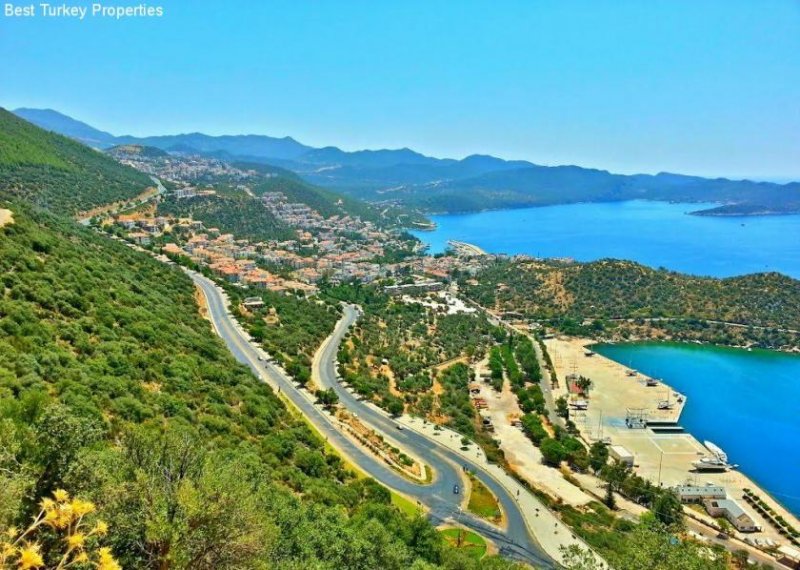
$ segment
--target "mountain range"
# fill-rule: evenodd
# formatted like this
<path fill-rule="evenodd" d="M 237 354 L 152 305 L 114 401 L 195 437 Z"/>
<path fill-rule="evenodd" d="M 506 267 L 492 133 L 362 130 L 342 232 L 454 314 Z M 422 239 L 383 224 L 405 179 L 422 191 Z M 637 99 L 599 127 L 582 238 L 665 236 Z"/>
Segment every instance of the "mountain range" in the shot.
<path fill-rule="evenodd" d="M 603 202 L 642 199 L 703 204 L 697 213 L 707 215 L 751 215 L 800 213 L 800 183 L 779 184 L 746 180 L 714 179 L 669 173 L 625 175 L 575 166 L 544 166 L 525 161 L 510 161 L 488 155 L 472 155 L 460 160 L 430 157 L 410 149 L 345 151 L 335 147 L 314 148 L 303 144 L 290 137 L 277 138 L 264 135 L 236 135 L 214 136 L 197 133 L 145 137 L 115 136 L 53 110 L 17 109 L 13 113 L 45 129 L 55 131 L 100 149 L 122 144 L 137 144 L 155 147 L 173 153 L 201 154 L 226 160 L 255 162 L 283 167 L 296 173 L 306 180 L 367 201 L 416 207 L 426 212 L 458 212 L 584 202 Z"/>

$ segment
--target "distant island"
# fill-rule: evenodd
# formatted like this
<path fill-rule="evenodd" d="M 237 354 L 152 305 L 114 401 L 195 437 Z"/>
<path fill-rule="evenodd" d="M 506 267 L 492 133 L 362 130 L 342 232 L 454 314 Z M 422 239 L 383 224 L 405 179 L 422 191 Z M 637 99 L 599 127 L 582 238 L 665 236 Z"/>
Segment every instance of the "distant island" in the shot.
<path fill-rule="evenodd" d="M 144 137 L 115 136 L 55 111 L 23 108 L 13 111 L 19 116 L 43 128 L 68 136 L 95 148 L 106 149 L 121 145 L 141 145 L 179 154 L 194 154 L 224 160 L 267 164 L 293 172 L 307 181 L 350 196 L 381 205 L 403 206 L 425 213 L 455 213 L 587 202 L 610 202 L 640 199 L 717 205 L 700 208 L 692 214 L 711 216 L 779 215 L 800 213 L 800 182 L 781 184 L 721 178 L 714 179 L 670 173 L 624 175 L 576 166 L 544 166 L 525 161 L 510 161 L 486 155 L 472 155 L 460 160 L 429 157 L 409 149 L 344 151 L 336 147 L 313 148 L 288 137 L 279 138 L 262 135 L 239 135 L 211 136 L 199 133 Z"/>

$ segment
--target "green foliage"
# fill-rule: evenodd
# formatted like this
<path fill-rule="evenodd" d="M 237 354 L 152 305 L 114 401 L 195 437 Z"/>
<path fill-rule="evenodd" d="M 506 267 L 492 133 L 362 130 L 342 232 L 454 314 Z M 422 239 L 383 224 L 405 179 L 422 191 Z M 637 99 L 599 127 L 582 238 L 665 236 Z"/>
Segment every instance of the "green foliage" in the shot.
<path fill-rule="evenodd" d="M 535 320 L 549 322 L 568 334 L 592 336 L 601 333 L 605 336 L 645 335 L 654 331 L 668 334 L 678 339 L 699 339 L 725 344 L 742 344 L 748 340 L 765 347 L 796 346 L 800 341 L 795 333 L 775 329 L 800 330 L 800 281 L 775 273 L 758 274 L 722 279 L 689 276 L 663 270 L 655 270 L 629 261 L 602 260 L 590 263 L 570 263 L 555 261 L 520 262 L 498 261 L 485 268 L 476 279 L 459 283 L 466 295 L 483 305 L 518 311 Z M 767 330 L 725 326 L 721 321 L 768 328 Z"/>
<path fill-rule="evenodd" d="M 566 458 L 566 451 L 561 443 L 557 439 L 546 437 L 540 442 L 540 449 L 542 453 L 543 459 L 546 464 L 557 467 Z"/>
<path fill-rule="evenodd" d="M 283 292 L 276 292 L 253 288 L 245 289 L 227 284 L 226 290 L 239 318 L 251 336 L 262 345 L 267 352 L 281 363 L 302 382 L 307 381 L 310 377 L 310 366 L 314 353 L 326 337 L 332 332 L 340 314 L 339 306 L 316 298 L 307 298 Z M 265 308 L 245 314 L 238 311 L 238 305 L 246 297 L 259 297 L 265 302 Z"/>
<path fill-rule="evenodd" d="M 63 136 L 39 129 L 0 107 L 0 191 L 21 197 L 28 201 L 60 213 L 72 214 L 117 201 L 133 198 L 153 184 L 149 177 L 131 168 L 120 164 L 103 154 Z"/>
<path fill-rule="evenodd" d="M 521 420 L 524 432 L 532 441 L 535 445 L 539 446 L 548 435 L 542 424 L 541 419 L 536 415 L 528 413 L 522 416 Z"/>
<path fill-rule="evenodd" d="M 430 401 L 421 393 L 431 387 L 432 367 L 459 357 L 473 357 L 481 353 L 494 327 L 483 317 L 475 314 L 444 314 L 433 311 L 419 303 L 404 303 L 381 292 L 377 286 L 365 286 L 354 282 L 332 287 L 323 287 L 323 296 L 358 304 L 365 310 L 346 342 L 341 345 L 338 358 L 342 366 L 342 376 L 359 393 L 386 407 L 393 398 L 389 389 L 389 378 L 376 369 L 385 361 L 393 374 L 396 387 L 413 410 L 424 415 L 431 411 Z M 464 396 L 469 398 L 466 383 L 463 387 Z"/>
<path fill-rule="evenodd" d="M 609 451 L 607 445 L 600 441 L 596 441 L 591 445 L 589 453 L 591 467 L 595 472 L 599 472 L 607 464 L 609 456 Z"/>
<path fill-rule="evenodd" d="M 378 211 L 365 203 L 308 183 L 298 178 L 290 176 L 269 176 L 259 179 L 257 183 L 251 185 L 252 192 L 257 196 L 272 192 L 280 192 L 287 196 L 289 202 L 301 203 L 305 204 L 325 217 L 329 217 L 337 215 L 350 215 L 359 217 L 365 221 L 379 221 Z M 251 164 L 239 164 L 243 166 L 251 167 Z"/>
<path fill-rule="evenodd" d="M 21 524 L 41 498 L 57 487 L 93 501 L 110 527 L 109 542 L 124 568 L 188 568 L 360 569 L 451 568 L 452 555 L 425 520 L 410 520 L 391 505 L 388 492 L 373 482 L 356 480 L 305 425 L 288 413 L 273 392 L 236 361 L 198 313 L 191 281 L 180 271 L 71 223 L 11 202 L 15 222 L 0 229 L 0 331 L 0 525 Z"/>
<path fill-rule="evenodd" d="M 590 546 L 606 559 L 611 567 L 624 570 L 673 570 L 679 568 L 693 570 L 724 570 L 727 566 L 728 556 L 721 547 L 703 545 L 677 535 L 670 529 L 654 521 L 652 516 L 644 516 L 639 524 L 615 516 L 598 501 L 589 504 L 587 509 L 578 510 L 572 507 L 563 505 L 556 507 L 561 513 L 562 518 Z M 599 566 L 580 549 L 570 548 L 563 565 L 569 570 L 599 570 Z"/>
<path fill-rule="evenodd" d="M 248 196 L 222 196 L 212 195 L 178 199 L 169 197 L 159 203 L 158 210 L 160 215 L 174 217 L 188 217 L 202 221 L 206 228 L 217 227 L 224 233 L 232 233 L 236 238 L 254 241 L 286 240 L 296 238 L 294 231 L 278 219 L 258 201 Z"/>

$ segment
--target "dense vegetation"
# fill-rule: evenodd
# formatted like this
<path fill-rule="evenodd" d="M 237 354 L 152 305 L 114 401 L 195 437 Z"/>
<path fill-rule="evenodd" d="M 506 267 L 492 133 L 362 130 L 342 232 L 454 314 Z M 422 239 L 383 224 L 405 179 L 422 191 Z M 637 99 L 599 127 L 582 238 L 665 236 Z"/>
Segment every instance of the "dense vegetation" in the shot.
<path fill-rule="evenodd" d="M 484 317 L 474 314 L 448 314 L 436 311 L 415 302 L 408 303 L 389 297 L 374 286 L 348 284 L 326 289 L 325 294 L 334 298 L 360 304 L 365 312 L 355 326 L 352 333 L 340 348 L 339 361 L 343 366 L 344 378 L 360 393 L 389 409 L 401 411 L 404 403 L 415 408 L 425 416 L 433 412 L 433 400 L 429 390 L 438 365 L 457 358 L 471 358 L 481 355 L 491 341 L 495 329 Z"/>
<path fill-rule="evenodd" d="M 11 202 L 16 222 L 0 229 L 0 264 L 3 282 L 0 321 L 0 527 L 28 522 L 38 502 L 58 488 L 93 501 L 110 529 L 106 541 L 125 568 L 381 568 L 474 567 L 478 564 L 446 549 L 425 520 L 408 520 L 390 505 L 388 491 L 372 482 L 357 480 L 307 427 L 288 413 L 270 389 L 235 362 L 198 313 L 192 284 L 181 272 L 75 225 Z M 57 545 L 45 536 L 40 544 L 46 560 Z"/>
<path fill-rule="evenodd" d="M 59 213 L 72 214 L 117 201 L 133 198 L 153 184 L 149 177 L 110 158 L 61 135 L 41 130 L 0 107 L 0 190 L 13 194 Z"/>
<path fill-rule="evenodd" d="M 268 353 L 279 361 L 291 376 L 301 383 L 307 382 L 310 378 L 313 355 L 324 339 L 332 332 L 340 314 L 338 304 L 316 298 L 309 299 L 289 293 L 281 293 L 256 289 L 242 289 L 238 287 L 228 286 L 227 290 L 232 302 L 236 307 L 234 311 L 239 317 L 253 338 L 260 343 Z M 264 302 L 264 308 L 249 311 L 241 309 L 238 304 L 244 297 L 261 297 Z"/>
<path fill-rule="evenodd" d="M 415 302 L 406 303 L 385 295 L 376 286 L 365 286 L 353 283 L 329 288 L 324 293 L 330 297 L 358 304 L 364 309 L 364 313 L 340 347 L 338 357 L 342 378 L 357 391 L 394 415 L 407 411 L 453 429 L 481 445 L 491 460 L 500 462 L 502 458 L 497 444 L 483 426 L 469 395 L 469 385 L 474 379 L 474 373 L 468 363 L 481 358 L 496 339 L 502 337 L 502 329 L 493 326 L 482 316 L 475 314 L 447 314 Z"/>
<path fill-rule="evenodd" d="M 633 262 L 604 260 L 590 263 L 571 263 L 552 261 L 521 262 L 499 261 L 490 265 L 475 279 L 462 279 L 464 293 L 485 306 L 521 312 L 528 318 L 549 323 L 568 333 L 591 335 L 630 336 L 634 334 L 715 341 L 724 344 L 753 343 L 767 347 L 796 346 L 800 340 L 797 335 L 782 329 L 800 330 L 800 282 L 776 273 L 757 274 L 723 279 L 695 277 L 662 270 L 651 269 Z M 748 326 L 732 327 L 722 322 Z"/>
<path fill-rule="evenodd" d="M 257 200 L 247 196 L 224 196 L 212 195 L 178 199 L 170 197 L 163 200 L 158 207 L 159 215 L 174 217 L 189 217 L 201 221 L 208 228 L 217 228 L 224 233 L 231 233 L 238 239 L 245 239 L 256 242 L 263 241 L 292 239 L 296 237 L 294 231 L 278 219 Z"/>
<path fill-rule="evenodd" d="M 359 217 L 363 220 L 379 221 L 378 211 L 363 202 L 308 183 L 295 176 L 288 176 L 269 176 L 259 179 L 251 188 L 255 195 L 260 196 L 269 192 L 280 192 L 286 195 L 290 202 L 297 202 L 305 204 L 325 217 L 337 215 L 350 215 Z M 260 165 L 235 163 L 238 166 L 258 169 Z"/>

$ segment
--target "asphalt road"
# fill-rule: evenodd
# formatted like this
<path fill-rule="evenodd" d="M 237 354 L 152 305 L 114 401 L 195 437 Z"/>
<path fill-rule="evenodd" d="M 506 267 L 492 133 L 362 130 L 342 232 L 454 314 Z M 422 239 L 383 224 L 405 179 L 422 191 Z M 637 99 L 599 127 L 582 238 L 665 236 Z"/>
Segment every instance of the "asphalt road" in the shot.
<path fill-rule="evenodd" d="M 391 437 L 429 464 L 435 472 L 434 480 L 429 484 L 419 484 L 406 479 L 387 465 L 355 444 L 339 430 L 327 413 L 308 399 L 282 370 L 269 362 L 258 360 L 263 353 L 249 342 L 225 308 L 225 300 L 220 289 L 205 277 L 189 271 L 190 278 L 205 292 L 210 317 L 216 330 L 237 360 L 251 368 L 257 375 L 281 392 L 311 421 L 321 434 L 364 472 L 386 486 L 414 499 L 428 508 L 431 520 L 435 523 L 451 519 L 487 537 L 497 545 L 502 556 L 527 562 L 538 568 L 555 568 L 555 563 L 541 548 L 529 532 L 515 499 L 492 477 L 478 465 L 461 457 L 433 439 L 408 429 L 400 430 L 395 422 L 382 412 L 362 402 L 341 386 L 337 380 L 334 361 L 339 343 L 358 316 L 357 309 L 348 306 L 330 341 L 325 345 L 318 373 L 322 384 L 335 389 L 342 404 L 358 415 L 362 422 Z M 462 510 L 460 506 L 462 495 L 453 494 L 453 486 L 461 483 L 461 472 L 464 465 L 493 492 L 500 502 L 507 524 L 505 529 L 500 529 Z"/>

